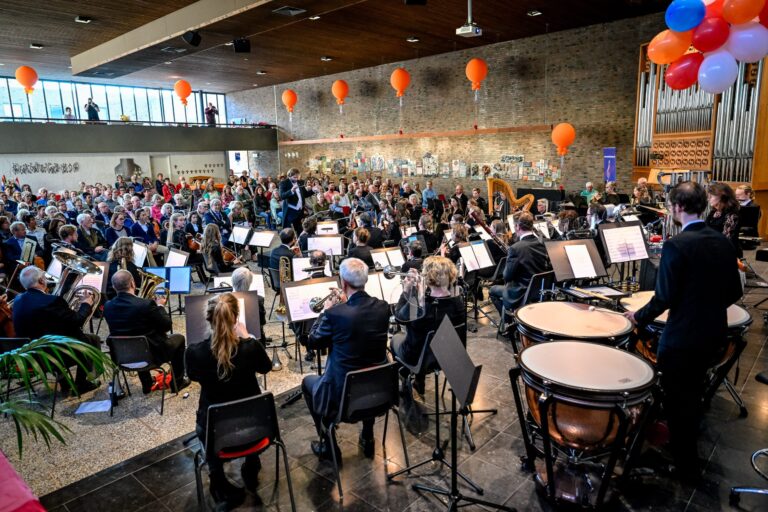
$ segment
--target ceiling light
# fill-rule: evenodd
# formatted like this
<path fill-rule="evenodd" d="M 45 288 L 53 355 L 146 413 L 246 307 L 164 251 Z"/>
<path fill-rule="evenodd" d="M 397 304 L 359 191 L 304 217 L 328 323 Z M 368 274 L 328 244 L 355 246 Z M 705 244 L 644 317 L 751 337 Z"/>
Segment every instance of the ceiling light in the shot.
<path fill-rule="evenodd" d="M 235 43 L 231 41 L 226 43 L 225 42 L 225 46 L 231 46 Z"/>
<path fill-rule="evenodd" d="M 92 20 L 93 19 L 87 16 L 79 15 L 75 17 L 74 21 L 77 23 L 87 24 L 91 22 Z"/>
<path fill-rule="evenodd" d="M 406 41 L 410 43 L 416 43 L 420 42 L 420 39 L 418 37 L 414 36 L 411 36 L 407 38 Z"/>
<path fill-rule="evenodd" d="M 163 64 L 169 65 L 173 63 L 171 61 L 167 61 Z"/>
<path fill-rule="evenodd" d="M 211 85 L 211 82 L 206 82 L 206 85 Z"/>
<path fill-rule="evenodd" d="M 44 45 L 36 43 L 31 43 L 29 47 L 31 49 L 37 49 L 35 50 L 43 49 L 44 47 Z"/>
<path fill-rule="evenodd" d="M 329 62 L 333 60 L 333 58 L 329 56 L 321 56 L 320 60 L 324 62 Z"/>
<path fill-rule="evenodd" d="M 72 69 L 72 68 L 71 64 L 69 67 L 68 65 L 68 69 Z"/>
<path fill-rule="evenodd" d="M 4 63 L 0 63 L 0 66 L 4 66 L 5 64 Z"/>
<path fill-rule="evenodd" d="M 313 15 L 315 16 L 311 16 L 307 19 L 314 21 L 321 19 L 319 15 Z"/>
<path fill-rule="evenodd" d="M 252 86 L 256 87 L 259 85 L 255 83 L 253 84 L 252 85 Z"/>
<path fill-rule="evenodd" d="M 245 61 L 248 61 L 249 59 L 247 57 L 242 59 Z"/>
<path fill-rule="evenodd" d="M 262 70 L 258 70 L 257 72 L 256 70 L 256 75 L 266 75 L 267 73 L 266 71 Z"/>
<path fill-rule="evenodd" d="M 535 10 L 529 10 L 526 14 L 530 17 L 534 17 L 539 16 L 543 14 L 541 11 Z"/>

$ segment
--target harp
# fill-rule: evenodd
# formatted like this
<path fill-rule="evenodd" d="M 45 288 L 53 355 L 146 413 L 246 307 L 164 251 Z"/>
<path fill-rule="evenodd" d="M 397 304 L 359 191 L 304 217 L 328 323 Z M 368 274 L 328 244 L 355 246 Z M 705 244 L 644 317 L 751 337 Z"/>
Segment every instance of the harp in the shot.
<path fill-rule="evenodd" d="M 494 204 L 493 198 L 495 193 L 500 191 L 503 192 L 510 206 L 510 212 L 520 210 L 529 211 L 535 200 L 534 196 L 530 194 L 525 195 L 520 198 L 516 198 L 514 191 L 510 185 L 505 180 L 494 178 L 487 178 L 488 198 L 488 214 L 492 216 L 494 212 L 493 208 Z"/>

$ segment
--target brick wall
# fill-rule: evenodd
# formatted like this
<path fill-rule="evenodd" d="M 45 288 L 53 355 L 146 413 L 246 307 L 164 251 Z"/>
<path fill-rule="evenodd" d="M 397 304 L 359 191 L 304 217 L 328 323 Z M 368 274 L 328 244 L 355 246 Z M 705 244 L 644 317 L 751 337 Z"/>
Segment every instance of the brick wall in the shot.
<path fill-rule="evenodd" d="M 393 69 L 402 64 L 413 77 L 404 101 L 402 120 L 404 132 L 417 132 L 470 129 L 475 121 L 475 103 L 463 68 L 471 57 L 485 58 L 490 72 L 480 92 L 477 113 L 478 127 L 483 128 L 571 122 L 577 130 L 577 138 L 567 157 L 561 182 L 569 191 L 581 189 L 586 180 L 602 182 L 602 147 L 617 146 L 617 169 L 620 191 L 630 193 L 638 48 L 663 28 L 663 16 L 659 14 L 486 46 L 480 48 L 417 59 L 269 87 L 227 94 L 227 109 L 229 117 L 274 123 L 283 129 L 282 138 L 313 139 L 397 133 L 400 123 L 398 102 L 388 80 Z M 552 163 L 560 163 L 547 131 L 463 137 L 409 139 L 398 141 L 283 146 L 276 155 L 262 155 L 262 172 L 272 174 L 295 166 L 303 169 L 313 157 L 352 158 L 359 152 L 389 159 L 420 160 L 427 151 L 437 156 L 440 162 L 456 159 L 471 163 L 495 163 L 504 155 L 524 154 L 526 162 L 547 159 Z M 350 90 L 342 116 L 331 93 L 331 83 L 338 78 L 349 82 Z M 279 98 L 285 88 L 293 88 L 299 97 L 291 125 Z M 471 186 L 483 185 L 480 181 L 435 179 L 436 189 L 444 192 L 452 183 L 462 181 Z M 525 182 L 511 181 L 514 187 L 531 185 Z"/>

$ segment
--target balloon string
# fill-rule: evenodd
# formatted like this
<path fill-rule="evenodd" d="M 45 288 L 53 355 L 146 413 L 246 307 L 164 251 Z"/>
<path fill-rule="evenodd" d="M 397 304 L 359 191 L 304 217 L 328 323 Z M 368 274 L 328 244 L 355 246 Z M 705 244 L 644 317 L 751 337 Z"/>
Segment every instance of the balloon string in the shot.
<path fill-rule="evenodd" d="M 292 118 L 292 112 L 289 112 L 289 134 L 290 140 L 293 140 Z"/>
<path fill-rule="evenodd" d="M 399 99 L 399 134 L 403 134 L 403 99 L 401 96 Z"/>
<path fill-rule="evenodd" d="M 474 129 L 478 130 L 479 122 L 479 91 L 475 89 L 474 116 Z"/>

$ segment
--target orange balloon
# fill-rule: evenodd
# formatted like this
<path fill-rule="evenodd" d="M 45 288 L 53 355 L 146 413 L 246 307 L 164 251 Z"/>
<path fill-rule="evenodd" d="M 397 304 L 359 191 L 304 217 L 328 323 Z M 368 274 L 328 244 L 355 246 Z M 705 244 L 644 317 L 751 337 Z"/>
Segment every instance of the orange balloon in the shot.
<path fill-rule="evenodd" d="M 187 98 L 192 92 L 191 85 L 187 81 L 183 80 L 178 80 L 174 85 L 174 90 L 177 95 L 180 99 L 183 105 L 187 106 Z"/>
<path fill-rule="evenodd" d="M 397 91 L 396 96 L 400 97 L 404 96 L 405 90 L 409 85 L 411 78 L 409 72 L 403 68 L 397 68 L 392 72 L 390 80 L 391 86 Z"/>
<path fill-rule="evenodd" d="M 38 80 L 38 76 L 35 70 L 28 66 L 22 66 L 16 69 L 15 75 L 16 79 L 24 88 L 26 93 L 29 94 L 33 92 L 33 87 Z"/>
<path fill-rule="evenodd" d="M 282 101 L 286 108 L 288 112 L 293 112 L 295 106 L 297 102 L 297 94 L 292 89 L 288 89 L 282 92 Z"/>
<path fill-rule="evenodd" d="M 723 5 L 722 11 L 722 15 L 725 20 L 734 25 L 744 24 L 758 17 L 765 4 L 765 0 L 726 0 Z"/>
<path fill-rule="evenodd" d="M 568 149 L 567 148 L 575 141 L 576 135 L 575 127 L 568 123 L 560 123 L 554 127 L 551 137 L 552 142 L 558 147 L 558 154 L 562 156 L 567 153 Z"/>
<path fill-rule="evenodd" d="M 465 72 L 467 77 L 472 83 L 472 90 L 479 90 L 481 87 L 481 82 L 487 77 L 488 71 L 487 63 L 483 60 L 478 58 L 473 58 L 467 63 Z"/>
<path fill-rule="evenodd" d="M 659 65 L 669 64 L 675 61 L 684 55 L 690 46 L 692 41 L 693 31 L 679 32 L 669 30 L 665 30 L 656 35 L 649 45 L 647 52 L 650 60 Z"/>
<path fill-rule="evenodd" d="M 346 81 L 342 80 L 336 80 L 332 86 L 332 92 L 337 101 L 337 104 L 342 105 L 345 103 L 345 99 L 349 91 L 349 87 Z"/>

